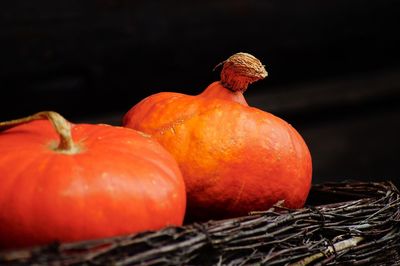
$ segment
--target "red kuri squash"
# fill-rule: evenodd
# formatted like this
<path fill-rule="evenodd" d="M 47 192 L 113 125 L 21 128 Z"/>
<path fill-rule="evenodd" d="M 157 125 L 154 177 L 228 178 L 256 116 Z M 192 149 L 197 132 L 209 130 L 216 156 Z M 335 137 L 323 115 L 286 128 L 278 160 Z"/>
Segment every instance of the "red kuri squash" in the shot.
<path fill-rule="evenodd" d="M 123 125 L 150 134 L 175 156 L 185 179 L 188 196 L 188 205 L 187 212 L 190 219 L 200 219 L 217 218 L 243 215 L 252 210 L 264 210 L 284 199 L 284 206 L 291 208 L 302 207 L 308 195 L 311 183 L 312 167 L 311 156 L 306 144 L 300 135 L 290 124 L 271 114 L 249 106 L 243 95 L 249 84 L 267 76 L 265 69 L 259 60 L 246 53 L 237 53 L 223 63 L 220 81 L 212 83 L 199 95 L 191 96 L 178 93 L 164 92 L 147 97 L 132 108 L 123 118 Z"/>
<path fill-rule="evenodd" d="M 100 238 L 159 228 L 169 225 L 181 225 L 184 217 L 186 199 L 184 182 L 175 159 L 159 144 L 149 136 L 131 129 L 106 125 L 70 124 L 58 114 L 54 112 L 42 112 L 28 118 L 0 123 L 0 127 L 5 131 L 0 133 L 0 248 L 10 248 L 44 244 L 56 241 L 67 242 L 79 240 Z"/>

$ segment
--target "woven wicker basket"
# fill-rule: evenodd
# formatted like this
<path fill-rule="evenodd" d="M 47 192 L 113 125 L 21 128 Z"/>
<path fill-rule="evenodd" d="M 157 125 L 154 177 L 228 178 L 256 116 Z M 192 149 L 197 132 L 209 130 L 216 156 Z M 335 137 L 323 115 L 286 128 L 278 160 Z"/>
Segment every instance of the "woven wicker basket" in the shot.
<path fill-rule="evenodd" d="M 148 232 L 134 235 L 68 244 L 57 244 L 30 249 L 11 251 L 0 253 L 0 265 L 152 265 L 400 265 L 400 193 L 391 182 L 372 183 L 360 182 L 345 182 L 343 183 L 329 183 L 313 186 L 307 207 L 299 210 L 290 210 L 278 206 L 266 211 L 252 213 L 245 217 L 187 225 L 182 227 L 167 228 L 156 232 Z"/>

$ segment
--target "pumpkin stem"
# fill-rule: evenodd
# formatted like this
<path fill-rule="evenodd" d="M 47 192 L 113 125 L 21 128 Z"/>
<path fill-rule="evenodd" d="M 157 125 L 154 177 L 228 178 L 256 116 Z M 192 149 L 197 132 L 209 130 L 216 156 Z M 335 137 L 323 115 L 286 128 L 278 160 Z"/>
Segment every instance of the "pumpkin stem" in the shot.
<path fill-rule="evenodd" d="M 224 65 L 221 74 L 221 84 L 228 89 L 232 91 L 237 92 L 235 91 L 243 92 L 247 89 L 248 85 L 258 80 L 265 78 L 268 74 L 261 62 L 255 57 L 250 54 L 241 52 L 233 55 L 226 60 L 216 66 Z"/>
<path fill-rule="evenodd" d="M 52 111 L 42 111 L 27 117 L 22 118 L 3 122 L 0 122 L 0 130 L 5 129 L 22 124 L 37 120 L 47 119 L 51 122 L 53 126 L 60 138 L 60 141 L 58 145 L 55 150 L 64 153 L 71 153 L 76 152 L 77 148 L 72 138 L 71 133 L 71 124 L 63 117 L 59 113 Z"/>

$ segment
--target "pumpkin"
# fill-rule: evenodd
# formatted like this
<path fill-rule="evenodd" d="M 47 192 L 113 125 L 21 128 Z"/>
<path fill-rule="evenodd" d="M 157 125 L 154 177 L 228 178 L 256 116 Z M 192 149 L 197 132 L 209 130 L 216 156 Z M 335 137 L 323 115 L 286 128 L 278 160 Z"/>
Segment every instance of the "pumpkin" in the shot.
<path fill-rule="evenodd" d="M 159 144 L 149 136 L 131 129 L 106 125 L 71 124 L 56 112 L 41 112 L 27 118 L 0 123 L 3 130 L 0 134 L 0 248 L 13 248 L 51 243 L 55 241 L 64 242 L 108 237 L 148 230 L 153 230 L 170 225 L 182 225 L 186 202 L 186 196 L 183 178 L 175 159 Z"/>
<path fill-rule="evenodd" d="M 176 158 L 183 174 L 186 185 L 188 201 L 187 210 L 188 219 L 200 219 L 221 218 L 244 215 L 253 210 L 266 210 L 278 202 L 289 208 L 299 208 L 303 206 L 310 190 L 312 171 L 311 155 L 307 146 L 300 134 L 289 124 L 276 116 L 248 105 L 243 95 L 249 84 L 267 76 L 266 70 L 258 59 L 248 53 L 238 53 L 224 61 L 220 81 L 214 82 L 198 95 L 194 96 L 170 92 L 163 92 L 152 95 L 139 102 L 126 113 L 123 119 L 123 126 L 143 131 L 153 136 Z"/>

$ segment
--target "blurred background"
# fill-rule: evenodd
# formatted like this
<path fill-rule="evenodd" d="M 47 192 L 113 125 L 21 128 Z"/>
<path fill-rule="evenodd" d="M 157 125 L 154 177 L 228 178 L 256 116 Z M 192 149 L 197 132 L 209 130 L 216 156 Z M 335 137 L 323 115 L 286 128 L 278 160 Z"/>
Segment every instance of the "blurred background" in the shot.
<path fill-rule="evenodd" d="M 314 182 L 349 179 L 376 180 L 392 180 L 399 185 L 400 135 L 400 40 L 400 0 L 360 1 L 352 0 L 319 1 L 237 0 L 189 1 L 61 0 L 24 1 L 16 0 L 0 3 L 0 120 L 12 119 L 43 110 L 56 110 L 73 122 L 85 122 L 119 124 L 122 116 L 132 106 L 146 96 L 161 91 L 174 91 L 191 94 L 198 94 L 210 83 L 220 78 L 218 71 L 212 71 L 215 65 L 237 52 L 248 52 L 259 58 L 266 66 L 270 77 L 254 85 L 245 93 L 249 103 L 283 118 L 293 125 L 302 135 L 308 144 L 313 156 L 314 168 Z"/>

